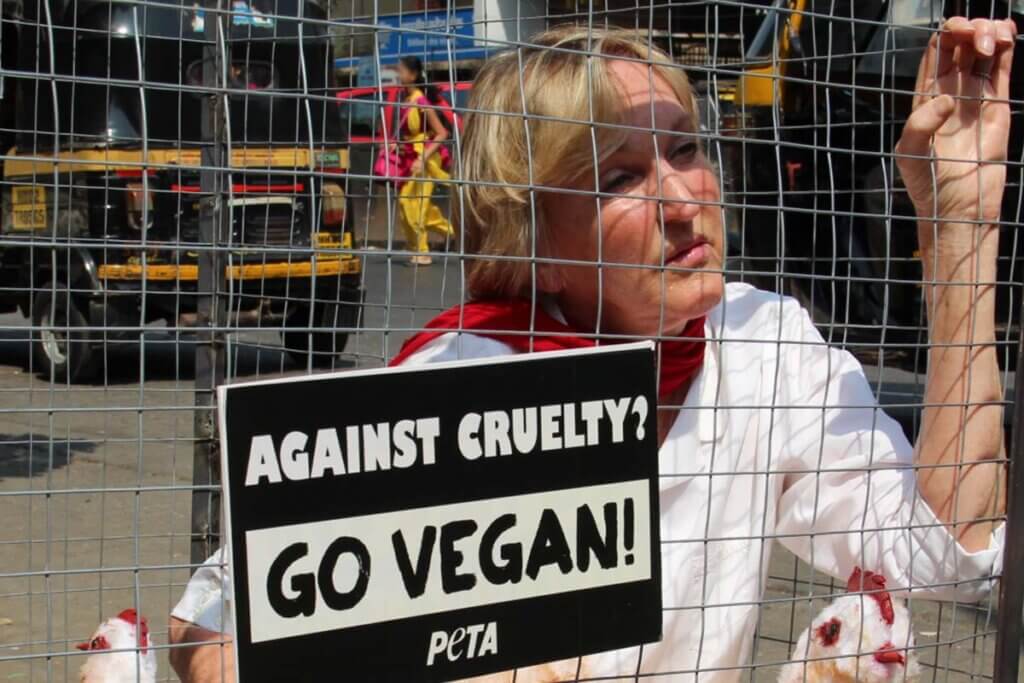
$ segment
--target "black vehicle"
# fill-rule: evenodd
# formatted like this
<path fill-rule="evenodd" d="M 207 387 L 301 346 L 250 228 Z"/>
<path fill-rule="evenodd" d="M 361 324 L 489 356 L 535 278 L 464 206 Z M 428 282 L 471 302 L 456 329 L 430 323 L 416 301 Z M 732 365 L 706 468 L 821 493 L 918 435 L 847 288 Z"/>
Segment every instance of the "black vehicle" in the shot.
<path fill-rule="evenodd" d="M 733 105 L 733 120 L 741 131 L 741 167 L 735 171 L 737 198 L 742 205 L 742 263 L 754 284 L 796 296 L 804 303 L 827 338 L 850 343 L 866 354 L 881 348 L 895 352 L 886 359 L 907 367 L 918 367 L 924 362 L 925 318 L 914 214 L 890 155 L 910 109 L 917 68 L 932 28 L 951 15 L 1010 17 L 1006 2 L 972 2 L 963 7 L 939 0 L 779 0 L 750 41 Z M 1016 224 L 1020 219 L 1020 161 L 1024 147 L 1019 110 L 1014 106 L 1009 158 L 1011 162 L 1003 206 L 997 321 L 1008 341 L 1011 325 L 1015 327 L 1021 269 Z M 1019 100 L 1024 92 L 1024 51 L 1016 51 L 1011 98 Z M 1007 343 L 1003 358 L 1016 356 Z M 1023 26 L 1022 16 L 1012 15 Z"/>
<path fill-rule="evenodd" d="M 179 326 L 195 324 L 199 253 L 214 246 L 200 240 L 200 162 L 204 29 L 204 11 L 186 0 L 157 0 L 143 4 L 108 0 L 26 0 L 3 20 L 3 64 L 16 63 L 19 78 L 8 78 L 3 91 L 3 206 L 0 236 L 0 310 L 21 309 L 38 329 L 34 359 L 55 377 L 76 379 L 88 374 L 95 365 L 97 344 L 158 319 Z M 333 57 L 324 8 L 312 0 L 234 0 L 227 24 L 225 69 L 230 143 L 223 174 L 230 235 L 224 248 L 231 324 L 263 325 L 283 330 L 288 351 L 317 366 L 330 364 L 357 323 L 362 299 L 360 259 L 354 257 L 347 199 L 340 180 L 348 166 L 333 85 Z"/>

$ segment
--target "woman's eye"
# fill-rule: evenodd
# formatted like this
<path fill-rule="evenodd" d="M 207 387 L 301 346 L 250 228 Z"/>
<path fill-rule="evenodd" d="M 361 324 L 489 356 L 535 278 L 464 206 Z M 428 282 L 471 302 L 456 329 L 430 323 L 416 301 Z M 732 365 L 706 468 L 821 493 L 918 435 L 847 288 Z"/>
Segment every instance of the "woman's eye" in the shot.
<path fill-rule="evenodd" d="M 633 175 L 625 172 L 615 172 L 606 176 L 601 182 L 600 189 L 600 193 L 614 193 L 619 192 L 627 186 Z"/>
<path fill-rule="evenodd" d="M 681 144 L 676 147 L 672 154 L 672 159 L 688 160 L 694 157 L 699 151 L 699 144 L 695 141 L 689 141 Z"/>

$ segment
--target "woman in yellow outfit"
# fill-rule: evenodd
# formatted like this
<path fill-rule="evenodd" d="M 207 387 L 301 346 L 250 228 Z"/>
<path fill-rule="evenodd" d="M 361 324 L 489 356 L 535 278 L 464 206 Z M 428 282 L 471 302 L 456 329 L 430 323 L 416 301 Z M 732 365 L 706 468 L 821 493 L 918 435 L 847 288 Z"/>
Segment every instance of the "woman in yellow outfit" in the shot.
<path fill-rule="evenodd" d="M 450 180 L 450 175 L 445 168 L 450 157 L 443 145 L 449 134 L 437 111 L 428 107 L 432 102 L 418 85 L 423 82 L 423 65 L 418 57 L 406 56 L 399 59 L 398 78 L 407 90 L 401 115 L 403 121 L 399 134 L 406 153 L 415 154 L 408 179 L 402 182 L 399 192 L 399 212 L 409 248 L 416 253 L 412 258 L 412 264 L 429 265 L 432 261 L 428 254 L 428 229 L 447 237 L 453 235 L 453 229 L 449 221 L 431 199 L 435 182 Z"/>

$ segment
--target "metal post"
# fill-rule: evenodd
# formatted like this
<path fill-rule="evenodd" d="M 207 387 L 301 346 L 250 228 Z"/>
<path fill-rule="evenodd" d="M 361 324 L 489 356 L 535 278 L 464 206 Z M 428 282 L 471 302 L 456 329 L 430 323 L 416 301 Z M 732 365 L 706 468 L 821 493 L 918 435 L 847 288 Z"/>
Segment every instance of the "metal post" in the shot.
<path fill-rule="evenodd" d="M 994 683 L 1018 683 L 1019 663 L 1024 628 L 1022 624 L 1024 617 L 1024 562 L 1024 543 L 1019 542 L 1024 534 L 1024 432 L 1024 381 L 1018 376 L 1015 380 L 1013 408 L 1012 441 L 1009 456 L 1007 483 L 1007 514 L 1002 574 L 999 587 L 994 673 Z M 1018 373 L 1024 366 L 1024 340 L 1018 340 Z"/>
<path fill-rule="evenodd" d="M 222 85 L 223 63 L 223 37 L 217 26 L 221 24 L 221 0 L 203 0 L 204 20 L 203 85 L 212 90 L 203 98 L 200 185 L 200 241 L 202 245 L 198 259 L 197 340 L 195 356 L 195 378 L 194 451 L 191 538 L 191 562 L 198 565 L 219 546 L 220 492 L 214 489 L 220 482 L 220 454 L 216 416 L 216 388 L 224 379 L 225 368 L 224 347 L 224 259 L 219 247 L 226 243 L 223 196 L 225 168 L 223 92 L 211 92 Z"/>

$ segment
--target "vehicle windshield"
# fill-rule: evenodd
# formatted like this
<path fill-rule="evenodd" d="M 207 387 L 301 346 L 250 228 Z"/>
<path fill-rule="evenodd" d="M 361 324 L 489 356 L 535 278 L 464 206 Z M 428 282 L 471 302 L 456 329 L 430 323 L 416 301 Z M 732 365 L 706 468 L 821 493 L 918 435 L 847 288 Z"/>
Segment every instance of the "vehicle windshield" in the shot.
<path fill-rule="evenodd" d="M 392 118 L 389 122 L 393 128 L 399 124 L 401 113 L 401 106 L 392 106 L 386 110 L 387 104 L 401 97 L 395 93 L 396 86 L 385 86 L 379 91 L 374 88 L 366 88 L 364 92 L 341 98 L 338 102 L 343 122 L 343 129 L 353 136 L 368 136 L 376 138 L 383 135 L 382 118 L 384 111 L 390 111 Z M 454 88 L 448 83 L 440 83 L 435 85 L 441 95 L 457 113 L 467 107 L 471 92 L 469 88 Z"/>
<path fill-rule="evenodd" d="M 858 71 L 864 74 L 881 76 L 914 78 L 924 49 L 930 37 L 928 27 L 936 25 L 942 20 L 942 0 L 902 0 L 891 4 L 886 24 L 877 27 L 860 61 Z"/>
<path fill-rule="evenodd" d="M 830 83 L 854 84 L 856 73 L 879 73 L 885 67 L 887 75 L 912 69 L 916 75 L 916 65 L 928 36 L 927 26 L 935 23 L 941 15 L 943 0 L 808 0 L 801 2 L 794 0 L 777 0 L 766 13 L 745 54 L 748 67 L 774 60 L 789 63 L 811 81 L 827 79 Z M 786 43 L 782 40 L 784 31 L 793 26 L 789 18 L 800 12 L 799 33 Z M 779 51 L 784 43 L 790 47 L 785 55 Z"/>
<path fill-rule="evenodd" d="M 471 91 L 469 88 L 456 89 L 453 105 L 453 108 L 459 113 L 468 108 Z"/>
<path fill-rule="evenodd" d="M 84 3 L 59 20 L 53 31 L 56 73 L 93 78 L 57 81 L 56 117 L 47 81 L 24 79 L 19 82 L 18 113 L 19 146 L 26 148 L 96 144 L 133 147 L 145 140 L 152 145 L 195 145 L 201 141 L 201 97 L 205 17 L 201 9 L 183 4 L 186 0 L 156 0 L 160 4 Z M 233 0 L 228 41 L 227 81 L 231 132 L 234 144 L 301 145 L 342 140 L 341 118 L 333 95 L 333 53 L 324 23 L 299 21 L 298 16 L 315 19 L 326 17 L 316 4 L 307 0 Z M 24 32 L 19 47 L 19 68 L 28 72 L 49 71 L 38 63 L 47 46 L 32 32 Z M 145 89 L 127 83 L 145 81 Z M 53 139 L 54 130 L 60 131 L 60 141 Z"/>
<path fill-rule="evenodd" d="M 758 30 L 746 51 L 745 59 L 749 62 L 767 61 L 772 59 L 773 54 L 776 44 L 775 38 L 787 19 L 788 14 L 778 11 L 789 3 L 785 0 L 777 0 L 768 11 Z"/>
<path fill-rule="evenodd" d="M 389 90 L 385 88 L 381 91 L 374 89 L 342 101 L 342 109 L 348 115 L 353 135 L 376 135 L 381 124 L 380 113 L 383 106 L 382 102 L 388 100 Z"/>

